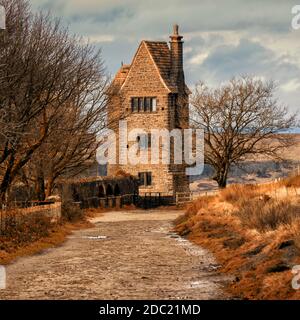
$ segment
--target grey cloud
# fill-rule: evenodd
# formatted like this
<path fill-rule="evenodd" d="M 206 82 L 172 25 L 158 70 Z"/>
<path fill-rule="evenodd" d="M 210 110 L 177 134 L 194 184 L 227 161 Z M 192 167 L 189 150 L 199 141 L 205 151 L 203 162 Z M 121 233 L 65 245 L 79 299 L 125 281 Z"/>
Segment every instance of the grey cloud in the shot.
<path fill-rule="evenodd" d="M 233 0 L 222 1 L 222 0 L 209 1 L 205 0 L 200 1 L 188 0 L 163 0 L 142 1 L 138 0 L 116 1 L 102 1 L 88 0 L 84 1 L 60 0 L 31 0 L 35 7 L 45 7 L 50 8 L 59 14 L 67 18 L 76 17 L 75 22 L 88 21 L 93 24 L 97 22 L 99 27 L 107 24 L 107 17 L 118 17 L 121 12 L 128 10 L 127 23 L 122 25 L 123 32 L 148 33 L 149 29 L 153 35 L 157 34 L 164 34 L 165 26 L 176 21 L 184 26 L 186 32 L 200 31 L 237 30 L 267 30 L 272 32 L 287 31 L 290 25 L 291 15 L 291 8 L 294 4 L 294 0 L 282 1 L 266 0 L 262 1 L 257 0 L 253 1 Z M 111 28 L 116 29 L 120 28 L 116 20 L 116 24 Z M 90 16 L 93 16 L 92 21 L 85 19 Z"/>
<path fill-rule="evenodd" d="M 255 73 L 264 70 L 263 66 L 269 63 L 270 56 L 272 56 L 272 52 L 262 47 L 260 44 L 249 41 L 245 39 L 242 39 L 238 46 L 222 46 L 217 48 L 204 62 L 202 67 L 206 69 L 210 70 L 215 73 L 215 76 L 222 80 L 223 80 L 236 74 L 243 74 L 251 72 Z"/>
<path fill-rule="evenodd" d="M 264 47 L 259 43 L 247 40 L 248 39 L 242 39 L 237 46 L 225 46 L 217 47 L 213 53 L 211 53 L 201 66 L 201 67 L 214 73 L 215 77 L 222 81 L 233 75 L 249 73 L 265 76 L 268 78 L 273 77 L 285 81 L 295 78 L 300 78 L 300 71 L 299 66 L 291 62 L 282 62 L 289 59 L 283 56 L 277 57 L 274 52 Z"/>
<path fill-rule="evenodd" d="M 219 84 L 224 81 L 228 81 L 231 77 L 249 74 L 255 76 L 263 77 L 267 80 L 274 80 L 278 86 L 278 98 L 284 103 L 289 105 L 291 109 L 296 110 L 299 106 L 299 96 L 298 92 L 284 92 L 282 86 L 293 79 L 300 79 L 300 69 L 298 65 L 289 61 L 288 57 L 278 56 L 272 51 L 264 47 L 259 43 L 242 38 L 237 46 L 231 45 L 227 45 L 216 47 L 203 62 L 201 65 L 188 65 L 188 79 L 191 84 L 200 80 L 208 82 L 208 84 L 214 86 Z"/>
<path fill-rule="evenodd" d="M 73 32 L 85 36 L 112 35 L 115 41 L 102 44 L 103 57 L 110 73 L 114 74 L 120 66 L 121 60 L 129 64 L 139 43 L 143 39 L 164 40 L 168 41 L 168 35 L 171 31 L 172 23 L 178 23 L 185 38 L 185 47 L 191 48 L 185 55 L 186 77 L 190 85 L 199 80 L 206 80 L 213 85 L 239 74 L 248 73 L 275 79 L 282 85 L 294 78 L 300 78 L 299 66 L 289 58 L 289 52 L 286 57 L 266 48 L 262 37 L 276 38 L 278 42 L 288 35 L 292 18 L 291 9 L 295 4 L 295 0 L 226 0 L 154 0 L 150 1 L 128 0 L 31 0 L 34 8 L 44 8 L 51 9 L 55 15 L 61 16 Z M 286 93 L 281 90 L 280 97 L 295 108 L 299 102 L 299 94 L 295 92 Z M 199 65 L 188 63 L 192 58 L 202 53 L 207 54 L 207 58 Z M 237 43 L 233 43 L 224 37 L 224 31 L 237 35 Z M 203 38 L 204 32 L 212 34 Z"/>
<path fill-rule="evenodd" d="M 72 15 L 69 19 L 71 23 L 77 23 L 88 22 L 93 24 L 97 24 L 99 23 L 107 25 L 107 24 L 111 24 L 116 23 L 121 20 L 132 19 L 134 16 L 134 12 L 128 8 L 122 7 L 118 8 L 113 8 L 107 11 L 99 13 L 92 13 L 85 15 L 81 15 L 80 13 Z"/>

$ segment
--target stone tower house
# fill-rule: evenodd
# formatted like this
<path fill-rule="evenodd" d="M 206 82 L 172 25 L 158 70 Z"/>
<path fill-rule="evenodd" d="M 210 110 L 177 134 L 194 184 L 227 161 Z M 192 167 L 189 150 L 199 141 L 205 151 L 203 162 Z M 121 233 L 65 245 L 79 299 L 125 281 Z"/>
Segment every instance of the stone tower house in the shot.
<path fill-rule="evenodd" d="M 139 46 L 131 64 L 122 66 L 116 75 L 112 85 L 114 92 L 109 108 L 109 119 L 123 119 L 127 121 L 128 132 L 133 129 L 140 128 L 147 132 L 147 137 L 137 135 L 137 141 L 128 141 L 125 149 L 119 150 L 120 142 L 117 138 L 117 165 L 108 165 L 108 175 L 114 175 L 120 170 L 138 177 L 140 181 L 139 190 L 141 194 L 151 192 L 160 192 L 164 194 L 173 195 L 177 192 L 189 191 L 189 180 L 185 173 L 186 164 L 174 164 L 174 151 L 173 140 L 171 139 L 170 155 L 171 159 L 170 164 L 151 164 L 150 160 L 151 142 L 150 134 L 152 129 L 168 130 L 189 128 L 189 90 L 185 83 L 183 64 L 183 37 L 178 33 L 178 25 L 174 25 L 173 33 L 170 37 L 170 43 L 158 41 L 142 41 Z M 142 148 L 146 148 L 149 155 L 149 164 L 121 164 L 120 155 L 127 152 L 133 143 L 140 143 Z M 112 121 L 110 128 L 115 130 L 118 136 L 118 124 Z M 159 145 L 160 151 L 164 146 L 162 140 Z M 148 140 L 148 144 L 143 143 Z"/>

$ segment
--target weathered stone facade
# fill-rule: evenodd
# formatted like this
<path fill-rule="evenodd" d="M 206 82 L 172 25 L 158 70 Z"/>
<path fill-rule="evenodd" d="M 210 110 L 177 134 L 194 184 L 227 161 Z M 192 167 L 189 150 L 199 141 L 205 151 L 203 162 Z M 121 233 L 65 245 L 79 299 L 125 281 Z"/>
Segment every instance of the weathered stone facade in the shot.
<path fill-rule="evenodd" d="M 131 65 L 123 65 L 114 79 L 113 86 L 116 94 L 112 98 L 109 113 L 111 119 L 115 118 L 127 120 L 128 131 L 139 128 L 150 134 L 153 129 L 168 130 L 189 128 L 189 120 L 188 101 L 190 92 L 184 81 L 183 60 L 183 43 L 182 38 L 178 33 L 178 26 L 174 26 L 174 32 L 171 37 L 170 48 L 166 42 L 148 41 L 142 41 L 134 57 Z M 150 158 L 151 146 L 147 146 L 149 163 L 134 165 L 129 162 L 121 165 L 120 157 L 129 151 L 132 145 L 138 143 L 134 141 L 128 142 L 125 149 L 119 150 L 119 141 L 117 137 L 117 165 L 108 165 L 108 172 L 110 176 L 121 170 L 136 176 L 146 173 L 151 175 L 148 185 L 141 185 L 139 189 L 140 193 L 151 192 L 157 192 L 173 194 L 177 191 L 189 191 L 189 182 L 185 172 L 186 164 L 177 165 L 173 163 L 174 153 L 173 146 L 171 141 L 171 164 L 150 164 Z M 143 102 L 148 96 L 155 101 L 151 111 L 134 112 L 132 98 L 139 99 Z M 115 122 L 111 127 L 119 136 L 118 126 Z M 159 146 L 160 150 L 164 147 L 162 140 Z"/>

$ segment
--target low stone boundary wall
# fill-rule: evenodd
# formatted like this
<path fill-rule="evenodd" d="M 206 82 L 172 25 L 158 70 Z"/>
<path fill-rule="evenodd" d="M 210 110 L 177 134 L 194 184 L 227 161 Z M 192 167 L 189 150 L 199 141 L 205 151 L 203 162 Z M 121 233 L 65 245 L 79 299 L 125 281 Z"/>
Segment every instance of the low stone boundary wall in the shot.
<path fill-rule="evenodd" d="M 39 214 L 44 215 L 50 218 L 53 222 L 57 222 L 61 217 L 61 202 L 55 202 L 55 203 L 44 205 L 37 206 L 26 208 L 20 209 L 16 209 L 22 214 L 26 214 L 24 215 L 31 214 Z"/>
<path fill-rule="evenodd" d="M 0 210 L 0 232 L 2 232 L 5 228 L 7 216 L 15 215 L 14 216 L 17 222 L 19 216 L 21 221 L 23 217 L 24 217 L 32 215 L 39 215 L 49 217 L 51 220 L 51 222 L 55 223 L 59 221 L 61 217 L 61 202 L 57 202 L 49 204 L 25 208 L 17 208 L 10 210 Z"/>

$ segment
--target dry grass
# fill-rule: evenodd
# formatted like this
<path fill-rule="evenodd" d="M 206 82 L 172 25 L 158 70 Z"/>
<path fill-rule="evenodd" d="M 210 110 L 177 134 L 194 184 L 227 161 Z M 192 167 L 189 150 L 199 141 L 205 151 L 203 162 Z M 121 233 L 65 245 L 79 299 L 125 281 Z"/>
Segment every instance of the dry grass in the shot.
<path fill-rule="evenodd" d="M 291 225 L 294 221 L 300 217 L 300 204 L 298 200 L 292 200 L 287 197 L 280 199 L 274 198 L 270 195 L 276 194 L 276 189 L 279 190 L 283 184 L 286 185 L 288 181 L 298 181 L 296 179 L 289 178 L 279 183 L 273 183 L 262 185 L 233 185 L 225 189 L 220 192 L 220 200 L 226 202 L 233 204 L 237 208 L 233 212 L 241 221 L 244 225 L 251 229 L 255 229 L 260 232 L 266 232 L 271 230 L 275 230 L 282 225 Z M 295 186 L 292 183 L 291 186 Z"/>
<path fill-rule="evenodd" d="M 290 177 L 284 180 L 283 181 L 283 185 L 289 188 L 289 187 L 293 187 L 300 188 L 300 175 L 295 176 L 291 177 Z"/>
<path fill-rule="evenodd" d="M 86 216 L 93 217 L 97 212 L 83 211 L 77 208 L 72 207 L 68 213 L 66 211 L 68 206 L 64 206 L 63 217 L 59 223 L 51 223 L 50 218 L 36 214 L 24 216 L 20 217 L 20 213 L 18 213 L 18 219 L 16 220 L 13 212 L 10 212 L 6 223 L 6 227 L 4 231 L 0 236 L 0 264 L 7 264 L 19 257 L 34 254 L 51 247 L 59 245 L 64 242 L 67 236 L 77 229 L 86 228 L 93 226 L 91 223 L 86 220 Z"/>
<path fill-rule="evenodd" d="M 240 185 L 236 184 L 222 190 L 220 193 L 221 200 L 234 204 L 250 199 L 257 197 L 259 195 L 259 191 L 256 185 L 250 185 L 252 184 L 246 185 Z"/>
<path fill-rule="evenodd" d="M 215 199 L 215 196 L 202 196 L 204 197 L 200 197 L 195 201 L 188 205 L 186 212 L 191 215 L 197 214 L 199 211 L 200 210 L 208 207 L 211 202 Z"/>
<path fill-rule="evenodd" d="M 92 224 L 86 221 L 79 221 L 75 223 L 65 223 L 57 226 L 49 231 L 48 236 L 40 238 L 40 239 L 30 243 L 24 244 L 20 246 L 7 247 L 6 250 L 0 250 L 0 265 L 6 265 L 10 263 L 14 260 L 21 257 L 25 256 L 39 253 L 49 248 L 61 245 L 72 232 L 79 229 L 87 228 L 92 227 Z"/>
<path fill-rule="evenodd" d="M 255 229 L 261 232 L 266 232 L 278 229 L 281 226 L 287 226 L 291 225 L 300 218 L 300 202 L 294 203 L 290 199 L 282 200 L 277 200 L 271 199 L 266 197 L 261 199 L 253 199 L 243 203 L 240 207 L 235 213 L 239 218 L 244 225 L 251 229 Z"/>
<path fill-rule="evenodd" d="M 188 208 L 185 215 L 177 220 L 175 229 L 182 235 L 186 235 L 192 241 L 212 251 L 222 266 L 221 271 L 234 275 L 235 279 L 228 287 L 229 292 L 234 296 L 244 299 L 300 299 L 300 292 L 292 289 L 291 282 L 293 275 L 290 268 L 300 263 L 300 203 L 299 196 L 291 196 L 283 193 L 276 197 L 276 191 L 283 188 L 283 182 L 259 186 L 247 185 L 234 185 L 220 192 L 220 194 L 209 198 L 199 198 Z M 294 178 L 292 185 L 294 186 L 300 178 Z"/>

